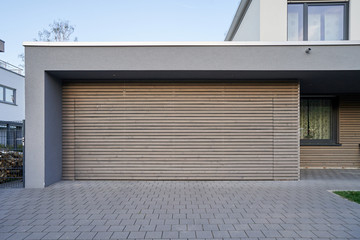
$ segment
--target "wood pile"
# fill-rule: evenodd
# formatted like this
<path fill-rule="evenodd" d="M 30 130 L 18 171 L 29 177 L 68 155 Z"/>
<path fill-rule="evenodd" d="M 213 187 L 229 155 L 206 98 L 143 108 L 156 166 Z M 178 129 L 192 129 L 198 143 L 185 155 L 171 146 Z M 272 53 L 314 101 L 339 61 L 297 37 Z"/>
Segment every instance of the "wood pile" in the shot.
<path fill-rule="evenodd" d="M 0 152 L 0 184 L 8 181 L 17 179 L 22 177 L 23 172 L 22 167 L 23 169 L 23 153 L 19 152 Z"/>

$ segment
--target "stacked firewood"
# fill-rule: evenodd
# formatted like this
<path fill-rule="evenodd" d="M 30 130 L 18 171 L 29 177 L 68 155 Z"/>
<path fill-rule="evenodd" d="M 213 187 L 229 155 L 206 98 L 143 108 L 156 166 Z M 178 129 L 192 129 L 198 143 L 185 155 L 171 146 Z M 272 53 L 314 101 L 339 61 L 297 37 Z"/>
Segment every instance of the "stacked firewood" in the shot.
<path fill-rule="evenodd" d="M 19 152 L 14 152 L 8 151 L 10 152 L 0 152 L 0 184 L 6 182 L 17 179 L 22 177 L 23 157 L 23 153 Z"/>

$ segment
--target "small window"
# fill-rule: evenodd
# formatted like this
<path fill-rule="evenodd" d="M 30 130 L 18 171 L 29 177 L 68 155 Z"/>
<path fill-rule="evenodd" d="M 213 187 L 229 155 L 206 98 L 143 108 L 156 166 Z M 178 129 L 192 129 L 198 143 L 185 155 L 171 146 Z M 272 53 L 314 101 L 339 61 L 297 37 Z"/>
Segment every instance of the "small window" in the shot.
<path fill-rule="evenodd" d="M 335 98 L 323 98 L 305 97 L 301 98 L 300 105 L 300 137 L 302 145 L 330 145 L 337 144 L 337 118 Z"/>
<path fill-rule="evenodd" d="M 292 4 L 288 4 L 288 41 L 300 41 L 304 40 L 315 41 L 323 41 L 346 40 L 348 39 L 348 21 L 347 17 L 348 7 L 347 3 L 312 3 Z"/>
<path fill-rule="evenodd" d="M 0 102 L 10 103 L 12 104 L 16 104 L 16 90 L 8 87 L 2 86 L 0 86 Z"/>

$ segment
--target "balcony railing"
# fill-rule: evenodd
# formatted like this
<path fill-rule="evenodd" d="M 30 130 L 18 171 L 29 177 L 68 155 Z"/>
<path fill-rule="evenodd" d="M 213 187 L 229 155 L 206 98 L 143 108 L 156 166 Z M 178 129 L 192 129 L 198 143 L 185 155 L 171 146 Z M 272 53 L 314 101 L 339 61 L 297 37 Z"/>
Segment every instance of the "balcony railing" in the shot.
<path fill-rule="evenodd" d="M 23 69 L 19 67 L 13 65 L 7 62 L 0 60 L 0 67 L 8 70 L 21 75 L 25 75 L 23 73 Z"/>

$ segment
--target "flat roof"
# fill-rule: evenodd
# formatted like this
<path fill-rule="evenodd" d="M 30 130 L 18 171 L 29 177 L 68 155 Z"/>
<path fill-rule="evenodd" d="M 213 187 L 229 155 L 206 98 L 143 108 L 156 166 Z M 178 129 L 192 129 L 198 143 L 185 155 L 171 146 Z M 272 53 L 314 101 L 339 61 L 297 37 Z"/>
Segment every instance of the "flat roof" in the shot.
<path fill-rule="evenodd" d="M 195 46 L 199 47 L 204 46 L 204 47 L 213 46 L 329 46 L 360 45 L 360 40 L 346 40 L 344 41 L 278 41 L 274 42 L 258 41 L 230 41 L 222 42 L 224 41 L 204 42 L 36 42 L 23 42 L 23 46 L 28 47 L 140 47 L 144 46 L 149 47 L 168 47 L 175 46 L 173 47 L 182 46 Z"/>

